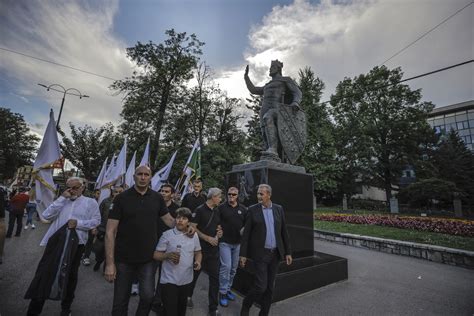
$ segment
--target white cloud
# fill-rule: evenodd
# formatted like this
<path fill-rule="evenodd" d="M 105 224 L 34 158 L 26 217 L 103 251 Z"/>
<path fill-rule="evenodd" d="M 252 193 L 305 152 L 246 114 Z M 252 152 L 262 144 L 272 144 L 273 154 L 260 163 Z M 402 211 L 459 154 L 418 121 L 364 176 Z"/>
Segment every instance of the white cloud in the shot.
<path fill-rule="evenodd" d="M 338 1 L 323 0 L 319 5 L 303 0 L 296 0 L 293 4 L 285 6 L 276 6 L 268 15 L 263 18 L 262 23 L 253 27 L 249 35 L 249 47 L 243 56 L 250 65 L 250 76 L 255 84 L 262 84 L 269 80 L 268 69 L 271 60 L 278 59 L 284 63 L 283 74 L 297 78 L 299 69 L 309 65 L 326 84 L 326 88 L 323 99 L 327 100 L 339 81 L 346 77 L 352 77 L 368 71 L 385 60 L 468 3 L 468 0 L 443 1 L 439 0 L 409 1 L 382 0 Z M 473 59 L 474 36 L 473 5 L 471 5 L 386 64 L 390 68 L 401 66 L 406 78 L 468 60 Z M 473 65 L 471 64 L 431 76 L 408 82 L 413 89 L 423 88 L 424 101 L 432 101 L 439 106 L 474 99 Z M 244 65 L 239 69 L 222 70 L 224 76 L 218 81 L 228 88 L 230 95 L 248 96 L 243 78 Z"/>
<path fill-rule="evenodd" d="M 0 39 L 0 46 L 30 55 L 110 77 L 120 79 L 130 74 L 133 66 L 125 55 L 125 44 L 112 34 L 113 19 L 118 10 L 118 1 L 114 0 L 96 2 L 50 1 L 11 1 L 3 1 L 0 11 L 0 25 L 2 32 Z M 16 87 L 15 92 L 23 96 L 34 95 L 44 95 L 44 99 L 52 106 L 57 117 L 63 94 L 41 88 L 37 83 L 50 84 L 60 84 L 66 88 L 75 88 L 91 97 L 80 99 L 74 96 L 67 95 L 60 124 L 65 127 L 67 122 L 97 126 L 109 121 L 117 123 L 121 107 L 121 96 L 113 96 L 108 87 L 113 81 L 3 51 L 0 61 L 0 69 L 10 78 L 20 83 Z M 45 114 L 40 123 L 47 123 L 48 112 Z"/>

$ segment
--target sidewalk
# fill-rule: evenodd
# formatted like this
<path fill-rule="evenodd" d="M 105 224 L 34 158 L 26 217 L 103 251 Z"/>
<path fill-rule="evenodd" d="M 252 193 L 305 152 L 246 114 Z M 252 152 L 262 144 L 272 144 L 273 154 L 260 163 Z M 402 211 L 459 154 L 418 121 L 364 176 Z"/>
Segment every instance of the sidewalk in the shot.
<path fill-rule="evenodd" d="M 307 316 L 324 315 L 470 315 L 474 314 L 474 301 L 471 296 L 474 291 L 474 274 L 471 270 L 400 256 L 351 247 L 323 241 L 315 240 L 316 250 L 347 258 L 349 263 L 349 280 L 328 286 L 273 305 L 271 315 L 275 316 L 302 315 Z M 0 268 L 0 316 L 18 315 L 25 315 L 28 302 L 22 298 L 32 278 L 43 250 L 38 244 L 48 225 L 44 224 L 38 224 L 38 229 L 23 231 L 21 237 L 9 239 L 6 243 L 4 261 Z M 73 315 L 95 316 L 110 315 L 113 293 L 113 285 L 106 282 L 100 273 L 92 271 L 92 266 L 87 267 L 81 266 L 79 273 L 79 282 L 73 307 Z M 194 300 L 195 308 L 188 311 L 187 315 L 196 316 L 205 316 L 207 312 L 207 275 L 202 275 L 197 284 Z M 226 308 L 220 308 L 221 315 L 239 316 L 241 298 Z M 56 315 L 59 310 L 59 302 L 47 301 L 42 315 Z M 129 315 L 133 315 L 138 301 L 138 297 L 132 297 L 130 301 Z M 258 315 L 258 309 L 254 307 L 250 315 Z"/>

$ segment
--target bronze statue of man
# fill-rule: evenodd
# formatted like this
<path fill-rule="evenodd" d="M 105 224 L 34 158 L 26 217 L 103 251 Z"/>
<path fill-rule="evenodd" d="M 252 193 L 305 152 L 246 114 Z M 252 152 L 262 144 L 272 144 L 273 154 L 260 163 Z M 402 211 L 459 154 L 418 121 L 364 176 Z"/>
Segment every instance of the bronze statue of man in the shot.
<path fill-rule="evenodd" d="M 262 153 L 261 160 L 268 160 L 281 161 L 280 157 L 285 156 L 292 164 L 299 157 L 304 147 L 306 140 L 306 121 L 305 116 L 299 105 L 302 98 L 302 92 L 294 81 L 289 77 L 282 76 L 283 63 L 277 60 L 273 60 L 270 67 L 269 74 L 273 79 L 261 87 L 255 87 L 248 76 L 249 66 L 246 67 L 244 78 L 248 89 L 250 93 L 263 96 L 260 113 L 260 122 L 265 149 Z"/>

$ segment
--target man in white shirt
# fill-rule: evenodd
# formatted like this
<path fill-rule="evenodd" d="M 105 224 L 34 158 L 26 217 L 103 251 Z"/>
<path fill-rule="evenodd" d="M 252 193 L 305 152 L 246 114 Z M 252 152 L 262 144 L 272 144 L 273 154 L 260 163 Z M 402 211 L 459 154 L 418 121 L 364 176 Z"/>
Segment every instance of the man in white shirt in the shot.
<path fill-rule="evenodd" d="M 81 258 L 84 251 L 84 246 L 88 238 L 88 231 L 98 226 L 100 223 L 101 218 L 98 204 L 94 199 L 86 197 L 82 195 L 85 187 L 83 179 L 76 177 L 72 177 L 67 180 L 66 184 L 67 188 L 58 199 L 55 200 L 42 214 L 46 220 L 51 220 L 52 222 L 48 230 L 40 244 L 42 246 L 46 246 L 50 237 L 58 230 L 67 223 L 69 229 L 75 229 L 79 240 L 79 245 L 77 250 L 71 263 L 71 268 L 67 285 L 66 295 L 61 304 L 62 310 L 60 315 L 70 315 L 70 308 L 73 300 L 78 278 L 77 277 Z M 28 311 L 28 315 L 40 315 L 45 301 L 32 299 Z"/>
<path fill-rule="evenodd" d="M 193 280 L 193 270 L 200 270 L 202 257 L 199 239 L 196 232 L 192 239 L 186 235 L 188 224 L 192 216 L 191 211 L 187 208 L 179 208 L 176 212 L 176 227 L 165 232 L 160 239 L 153 257 L 156 260 L 163 261 L 160 279 L 161 289 L 161 294 L 165 315 L 173 315 L 184 316 L 186 312 L 187 302 L 188 288 Z"/>

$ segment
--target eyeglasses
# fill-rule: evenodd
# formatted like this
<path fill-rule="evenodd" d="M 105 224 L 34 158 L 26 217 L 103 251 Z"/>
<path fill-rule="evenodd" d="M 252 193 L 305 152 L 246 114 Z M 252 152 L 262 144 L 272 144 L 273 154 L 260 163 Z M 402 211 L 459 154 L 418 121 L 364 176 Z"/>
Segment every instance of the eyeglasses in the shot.
<path fill-rule="evenodd" d="M 66 187 L 69 189 L 73 190 L 77 190 L 81 188 L 83 186 L 81 185 L 77 186 L 71 187 Z"/>
<path fill-rule="evenodd" d="M 231 196 L 236 196 L 239 194 L 233 193 L 229 193 L 226 195 Z"/>

